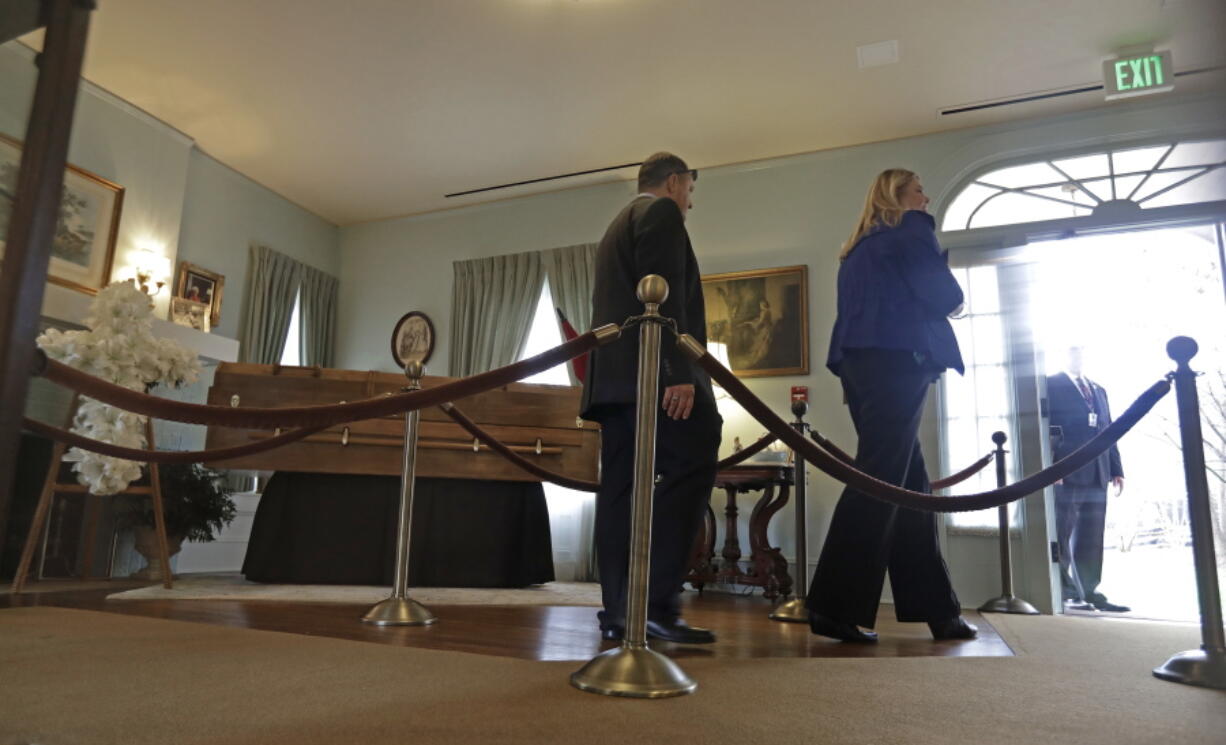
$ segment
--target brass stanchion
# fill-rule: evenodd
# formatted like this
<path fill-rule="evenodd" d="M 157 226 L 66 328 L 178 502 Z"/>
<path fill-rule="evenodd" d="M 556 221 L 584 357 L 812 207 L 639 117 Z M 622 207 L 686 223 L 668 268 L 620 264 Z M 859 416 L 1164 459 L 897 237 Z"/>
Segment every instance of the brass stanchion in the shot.
<path fill-rule="evenodd" d="M 807 539 L 807 462 L 798 454 L 794 454 L 795 534 L 795 545 L 797 568 L 793 599 L 781 604 L 771 611 L 769 618 L 776 621 L 804 623 L 808 623 L 808 611 L 805 605 L 805 595 L 808 586 L 807 567 L 808 562 Z M 791 424 L 803 437 L 810 426 L 802 420 L 807 412 L 808 402 L 803 400 L 792 400 L 791 409 L 797 420 Z"/>
<path fill-rule="evenodd" d="M 660 698 L 692 693 L 698 686 L 671 659 L 649 649 L 646 642 L 646 622 L 654 481 L 656 421 L 658 406 L 658 379 L 661 317 L 658 309 L 668 296 L 668 283 L 658 275 L 648 275 L 640 280 L 636 294 L 646 307 L 641 321 L 637 395 L 637 411 L 630 555 L 627 600 L 627 619 L 621 645 L 598 655 L 570 677 L 570 683 L 581 690 L 605 695 L 644 698 Z"/>
<path fill-rule="evenodd" d="M 411 524 L 415 476 L 415 461 L 418 437 L 419 410 L 405 411 L 405 437 L 402 466 L 402 478 L 397 537 L 397 547 L 392 595 L 371 608 L 362 618 L 362 622 L 380 626 L 412 626 L 433 624 L 438 619 L 429 609 L 408 597 L 407 588 L 408 584 Z M 405 366 L 405 373 L 410 382 L 404 391 L 421 390 L 420 378 L 424 375 L 424 366 L 420 361 L 410 360 Z"/>
<path fill-rule="evenodd" d="M 1041 612 L 1027 601 L 1014 596 L 1011 557 L 1011 544 L 1008 505 L 1000 505 L 998 509 L 999 543 L 1002 590 L 1002 595 L 986 602 L 977 609 L 981 612 L 1037 615 Z M 996 446 L 995 457 L 997 484 L 998 488 L 1006 486 L 1005 452 L 1003 445 L 1008 440 L 1004 432 L 998 431 L 992 434 L 992 440 Z"/>
<path fill-rule="evenodd" d="M 1187 364 L 1198 351 L 1198 344 L 1190 337 L 1175 337 L 1167 343 L 1167 353 L 1178 365 L 1172 376 L 1175 387 L 1193 546 L 1193 553 L 1201 617 L 1202 644 L 1200 649 L 1187 651 L 1173 656 L 1163 665 L 1153 670 L 1155 677 L 1175 682 L 1226 690 L 1226 633 L 1223 628 L 1220 592 L 1213 541 L 1212 526 L 1196 378 L 1197 374 Z"/>

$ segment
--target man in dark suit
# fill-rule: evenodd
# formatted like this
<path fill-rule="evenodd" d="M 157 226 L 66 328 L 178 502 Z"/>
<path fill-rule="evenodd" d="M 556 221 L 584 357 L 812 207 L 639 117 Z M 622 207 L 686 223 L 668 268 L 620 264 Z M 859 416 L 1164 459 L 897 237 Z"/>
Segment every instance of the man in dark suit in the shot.
<path fill-rule="evenodd" d="M 1115 486 L 1117 497 L 1123 490 L 1123 473 L 1118 448 L 1114 445 L 1093 462 L 1066 477 L 1055 486 L 1056 519 L 1063 596 L 1071 609 L 1127 612 L 1130 608 L 1110 602 L 1097 590 L 1102 574 L 1104 533 L 1108 482 Z M 1068 349 L 1067 370 L 1048 377 L 1047 385 L 1053 443 L 1053 459 L 1058 460 L 1065 457 L 1095 436 L 1112 421 L 1106 391 L 1083 375 L 1083 347 L 1073 346 Z"/>
<path fill-rule="evenodd" d="M 715 636 L 708 630 L 688 626 L 680 617 L 680 595 L 688 554 L 714 483 L 722 420 L 716 407 L 709 377 L 683 357 L 669 331 L 662 333 L 660 377 L 662 415 L 658 418 L 647 631 L 649 637 L 682 643 L 711 643 Z M 659 313 L 676 321 L 678 333 L 687 333 L 706 344 L 705 309 L 699 268 L 684 224 L 697 174 L 675 155 L 657 152 L 642 163 L 638 178 L 638 195 L 613 220 L 600 243 L 596 258 L 592 326 L 621 322 L 644 311 L 635 291 L 640 278 L 655 273 L 666 279 L 670 292 Z M 598 615 L 603 638 L 620 639 L 624 631 L 630 540 L 639 337 L 637 327 L 628 330 L 619 341 L 591 352 L 583 395 L 581 416 L 602 424 L 601 485 L 597 495 L 596 546 L 604 609 Z"/>

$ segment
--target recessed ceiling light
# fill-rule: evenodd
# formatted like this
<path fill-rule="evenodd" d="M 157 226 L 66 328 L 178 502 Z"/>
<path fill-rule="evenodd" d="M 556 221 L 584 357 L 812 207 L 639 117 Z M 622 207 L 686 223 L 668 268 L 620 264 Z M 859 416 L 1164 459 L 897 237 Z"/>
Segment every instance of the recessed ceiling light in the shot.
<path fill-rule="evenodd" d="M 862 69 L 897 63 L 899 61 L 897 40 L 890 40 L 856 47 L 858 66 Z"/>

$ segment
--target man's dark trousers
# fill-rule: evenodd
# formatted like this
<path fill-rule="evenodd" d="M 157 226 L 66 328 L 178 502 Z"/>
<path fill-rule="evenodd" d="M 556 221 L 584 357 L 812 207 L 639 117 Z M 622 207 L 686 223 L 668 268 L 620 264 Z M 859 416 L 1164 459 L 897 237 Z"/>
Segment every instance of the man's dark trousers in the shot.
<path fill-rule="evenodd" d="M 939 547 L 935 513 L 903 508 L 863 495 L 848 487 L 839 499 L 806 600 L 806 607 L 833 620 L 874 628 L 885 576 L 889 572 L 897 619 L 901 621 L 940 621 L 960 616 L 960 607 Z M 917 437 L 924 401 L 936 373 L 922 368 L 910 351 L 871 349 L 848 350 L 839 370 L 859 440 L 855 467 L 881 480 L 919 492 L 931 491 Z"/>
<path fill-rule="evenodd" d="M 1055 486 L 1056 523 L 1060 553 L 1060 568 L 1065 594 L 1069 599 L 1093 603 L 1105 603 L 1106 597 L 1097 591 L 1102 575 L 1107 488 L 1098 486 L 1078 486 L 1062 484 Z"/>
<path fill-rule="evenodd" d="M 689 420 L 672 420 L 658 407 L 655 473 L 657 478 L 653 511 L 648 608 L 648 618 L 667 624 L 679 617 L 680 594 L 691 548 L 715 482 L 722 421 L 712 401 L 697 397 Z M 623 626 L 625 621 L 633 492 L 636 407 L 631 405 L 605 406 L 598 419 L 602 427 L 602 461 L 601 486 L 597 493 L 596 546 L 604 609 L 599 615 L 601 627 Z"/>

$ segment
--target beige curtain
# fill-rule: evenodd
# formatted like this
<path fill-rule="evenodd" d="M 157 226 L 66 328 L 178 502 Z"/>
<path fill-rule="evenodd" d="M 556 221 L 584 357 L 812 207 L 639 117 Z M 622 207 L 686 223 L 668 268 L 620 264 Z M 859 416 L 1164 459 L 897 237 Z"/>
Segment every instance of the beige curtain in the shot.
<path fill-rule="evenodd" d="M 334 358 L 334 333 L 336 318 L 339 281 L 336 277 L 309 266 L 302 265 L 299 298 L 302 365 L 332 367 Z"/>
<path fill-rule="evenodd" d="M 299 288 L 302 264 L 265 246 L 252 245 L 250 249 L 249 279 L 245 307 L 246 316 L 243 323 L 241 358 L 245 363 L 274 364 L 280 361 L 288 333 L 295 297 Z"/>
<path fill-rule="evenodd" d="M 456 377 L 465 377 L 516 362 L 524 350 L 544 280 L 544 272 L 539 251 L 454 262 L 454 276 L 449 374 Z"/>
<path fill-rule="evenodd" d="M 591 304 L 597 244 L 589 243 L 541 251 L 541 259 L 555 305 L 579 333 L 587 331 L 591 323 Z M 579 384 L 572 365 L 566 364 L 572 385 Z"/>

